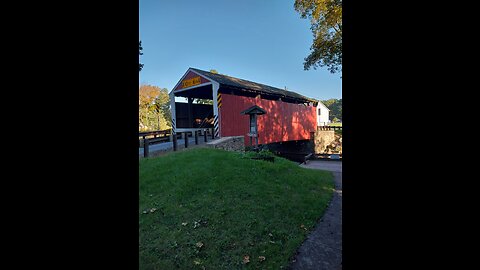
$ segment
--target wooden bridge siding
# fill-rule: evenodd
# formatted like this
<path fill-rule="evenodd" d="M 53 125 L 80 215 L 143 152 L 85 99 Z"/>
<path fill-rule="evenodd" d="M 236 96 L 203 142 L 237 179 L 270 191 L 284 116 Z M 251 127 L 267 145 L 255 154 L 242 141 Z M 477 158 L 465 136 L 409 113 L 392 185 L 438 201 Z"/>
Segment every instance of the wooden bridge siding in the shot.
<path fill-rule="evenodd" d="M 250 145 L 250 139 L 246 135 L 249 131 L 249 116 L 241 114 L 239 113 L 244 110 L 249 106 L 245 99 L 237 98 L 238 96 L 231 95 L 222 93 L 222 105 L 219 110 L 220 118 L 220 131 L 222 137 L 231 136 L 244 136 L 245 141 L 245 145 Z"/>
<path fill-rule="evenodd" d="M 249 131 L 249 115 L 240 115 L 240 112 L 254 105 L 258 105 L 268 112 L 264 115 L 258 116 L 259 139 L 259 144 L 265 144 L 277 142 L 297 140 L 308 140 L 310 137 L 310 132 L 314 132 L 316 128 L 316 111 L 315 107 L 264 99 L 224 94 L 222 94 L 222 107 L 220 108 L 221 120 L 221 136 L 245 136 L 245 141 L 246 145 L 250 145 L 249 137 L 246 135 Z"/>

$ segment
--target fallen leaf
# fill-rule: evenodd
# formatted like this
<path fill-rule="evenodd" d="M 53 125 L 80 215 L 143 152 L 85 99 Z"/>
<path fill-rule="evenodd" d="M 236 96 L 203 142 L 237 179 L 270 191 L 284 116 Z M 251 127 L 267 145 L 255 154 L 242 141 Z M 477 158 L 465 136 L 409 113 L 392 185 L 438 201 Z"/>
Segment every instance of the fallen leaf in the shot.
<path fill-rule="evenodd" d="M 194 228 L 193 226 L 194 229 L 200 226 L 200 223 L 196 221 L 194 221 Z"/>
<path fill-rule="evenodd" d="M 258 258 L 260 262 L 265 261 L 266 257 L 264 256 L 259 256 Z"/>
<path fill-rule="evenodd" d="M 188 222 L 184 222 L 183 221 L 182 226 L 184 226 L 188 225 Z"/>
<path fill-rule="evenodd" d="M 145 210 L 141 213 L 146 214 L 149 212 L 146 210 Z"/>
<path fill-rule="evenodd" d="M 270 240 L 270 243 L 275 244 L 275 242 Z"/>
<path fill-rule="evenodd" d="M 246 254 L 243 258 L 243 264 L 246 264 L 250 262 L 248 254 L 247 256 Z"/>
<path fill-rule="evenodd" d="M 200 248 L 204 245 L 202 242 L 197 242 L 196 245 L 199 249 Z"/>
<path fill-rule="evenodd" d="M 157 209 L 155 208 L 151 208 L 150 211 L 150 213 L 154 213 Z"/>
<path fill-rule="evenodd" d="M 273 235 L 271 233 L 267 234 L 271 237 L 273 237 Z"/>
<path fill-rule="evenodd" d="M 194 259 L 194 264 L 197 265 L 201 264 L 201 261 L 197 259 L 195 261 Z"/>

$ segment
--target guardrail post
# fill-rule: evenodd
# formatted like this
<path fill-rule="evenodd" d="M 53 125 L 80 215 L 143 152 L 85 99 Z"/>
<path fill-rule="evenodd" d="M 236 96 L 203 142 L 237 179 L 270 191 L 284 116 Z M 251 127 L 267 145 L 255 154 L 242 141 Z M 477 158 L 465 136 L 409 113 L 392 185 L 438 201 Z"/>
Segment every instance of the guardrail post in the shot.
<path fill-rule="evenodd" d="M 206 144 L 207 140 L 207 133 L 205 129 L 203 133 L 204 137 L 204 141 Z"/>
<path fill-rule="evenodd" d="M 188 132 L 185 132 L 184 135 L 185 135 L 184 138 L 184 142 L 185 148 L 188 148 L 188 139 L 189 141 L 188 136 Z"/>
<path fill-rule="evenodd" d="M 148 139 L 144 139 L 144 157 L 148 157 L 149 153 L 149 141 Z"/>
<path fill-rule="evenodd" d="M 193 131 L 195 132 L 195 144 L 198 145 L 199 144 L 198 139 L 198 131 L 197 130 Z"/>
<path fill-rule="evenodd" d="M 177 135 L 178 134 L 174 133 L 172 138 L 173 140 L 173 151 L 177 151 Z"/>

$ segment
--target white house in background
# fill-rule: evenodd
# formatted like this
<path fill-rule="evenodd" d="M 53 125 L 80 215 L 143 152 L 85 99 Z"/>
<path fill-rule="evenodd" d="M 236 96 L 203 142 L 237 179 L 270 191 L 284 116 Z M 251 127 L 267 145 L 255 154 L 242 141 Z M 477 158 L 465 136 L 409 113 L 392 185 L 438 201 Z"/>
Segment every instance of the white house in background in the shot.
<path fill-rule="evenodd" d="M 329 111 L 330 111 L 323 103 L 319 101 L 318 103 L 317 110 L 317 126 L 323 126 L 327 125 L 331 122 L 329 119 Z"/>

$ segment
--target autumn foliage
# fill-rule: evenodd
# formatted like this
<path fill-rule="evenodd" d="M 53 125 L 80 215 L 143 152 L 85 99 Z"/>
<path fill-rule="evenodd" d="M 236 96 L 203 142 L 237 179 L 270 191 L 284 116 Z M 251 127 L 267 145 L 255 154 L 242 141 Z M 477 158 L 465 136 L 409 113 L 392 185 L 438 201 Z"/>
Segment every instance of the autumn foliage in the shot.
<path fill-rule="evenodd" d="M 167 88 L 161 88 L 157 86 L 150 85 L 144 84 L 139 87 L 139 131 L 162 130 L 169 129 L 171 126 L 170 102 Z"/>

